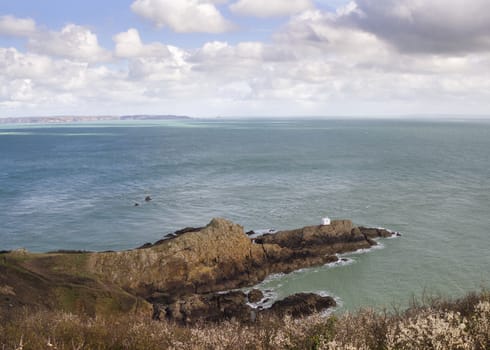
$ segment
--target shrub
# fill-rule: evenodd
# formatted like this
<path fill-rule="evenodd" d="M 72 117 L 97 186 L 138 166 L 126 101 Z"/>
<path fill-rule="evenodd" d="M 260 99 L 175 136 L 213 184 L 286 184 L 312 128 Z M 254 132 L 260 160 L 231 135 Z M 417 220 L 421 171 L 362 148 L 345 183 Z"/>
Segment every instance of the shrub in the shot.
<path fill-rule="evenodd" d="M 283 319 L 271 317 L 261 318 L 254 324 L 242 324 L 231 321 L 218 324 L 199 324 L 189 328 L 166 322 L 154 321 L 141 316 L 130 315 L 110 318 L 91 318 L 60 312 L 38 312 L 31 315 L 26 311 L 0 324 L 0 350 L 55 349 L 61 350 L 88 349 L 214 349 L 309 349 L 452 349 L 456 350 L 471 349 L 479 350 L 490 349 L 490 295 L 484 292 L 480 294 L 470 294 L 465 298 L 453 301 L 438 299 L 416 303 L 403 312 L 376 312 L 372 310 L 362 310 L 357 313 L 323 317 L 318 315 L 296 320 L 287 317 Z"/>

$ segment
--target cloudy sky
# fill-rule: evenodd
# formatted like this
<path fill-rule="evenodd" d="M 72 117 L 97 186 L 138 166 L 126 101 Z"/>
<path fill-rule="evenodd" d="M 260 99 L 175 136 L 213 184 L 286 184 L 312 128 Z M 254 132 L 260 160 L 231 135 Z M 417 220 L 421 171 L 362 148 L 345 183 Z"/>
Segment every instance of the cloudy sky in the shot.
<path fill-rule="evenodd" d="M 181 114 L 199 117 L 228 116 L 365 116 L 449 114 L 490 115 L 490 14 L 488 0 L 150 0 L 91 0 L 77 1 L 55 0 L 0 0 L 0 117 L 40 115 Z"/>

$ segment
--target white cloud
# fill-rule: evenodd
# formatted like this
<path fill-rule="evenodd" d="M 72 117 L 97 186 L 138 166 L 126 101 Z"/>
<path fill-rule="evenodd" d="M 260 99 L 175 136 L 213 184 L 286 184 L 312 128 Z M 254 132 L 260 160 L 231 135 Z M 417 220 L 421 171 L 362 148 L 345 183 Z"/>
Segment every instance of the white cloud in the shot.
<path fill-rule="evenodd" d="M 216 33 L 226 32 L 233 29 L 233 25 L 227 20 L 222 15 L 215 5 L 215 3 L 220 3 L 223 1 L 187 0 L 135 0 L 130 8 L 137 14 L 149 20 L 159 27 L 168 27 L 176 32 L 185 33 L 197 32 Z"/>
<path fill-rule="evenodd" d="M 158 83 L 172 81 L 181 83 L 185 81 L 187 67 L 185 64 L 181 65 L 173 59 L 164 60 L 153 57 L 149 57 L 145 58 L 139 58 L 130 62 L 128 76 L 132 81 L 149 82 L 160 82 Z"/>
<path fill-rule="evenodd" d="M 0 35 L 11 36 L 18 36 L 22 37 L 31 35 L 36 32 L 36 25 L 35 21 L 29 18 L 19 18 L 9 15 L 0 16 Z"/>
<path fill-rule="evenodd" d="M 42 79 L 51 73 L 52 60 L 47 57 L 34 54 L 23 54 L 13 48 L 0 48 L 0 71 L 2 72 L 1 77 L 12 79 Z"/>
<path fill-rule="evenodd" d="M 127 31 L 116 35 L 112 38 L 116 44 L 115 49 L 115 56 L 119 58 L 124 58 L 129 60 L 127 76 L 130 80 L 137 81 L 163 81 L 172 80 L 176 81 L 183 78 L 185 74 L 190 68 L 190 64 L 186 61 L 190 53 L 176 47 L 156 42 L 145 44 L 142 41 L 138 31 L 132 28 Z"/>
<path fill-rule="evenodd" d="M 51 31 L 39 32 L 29 38 L 28 45 L 30 50 L 38 53 L 60 57 L 64 57 L 90 62 L 110 60 L 110 53 L 106 50 L 99 46 L 97 36 L 92 31 L 85 27 L 73 24 L 68 24 L 58 32 Z"/>
<path fill-rule="evenodd" d="M 23 53 L 13 48 L 0 48 L 0 110 L 3 116 L 10 113 L 23 115 L 60 113 L 93 114 L 109 113 L 118 109 L 125 108 L 130 104 L 140 101 L 144 101 L 141 96 L 145 83 L 141 84 L 132 82 L 127 79 L 127 73 L 112 67 L 101 65 L 92 65 L 78 60 L 57 58 L 31 53 Z"/>
<path fill-rule="evenodd" d="M 383 114 L 465 112 L 488 111 L 490 96 L 490 48 L 484 45 L 486 20 L 469 23 L 464 7 L 457 8 L 462 18 L 452 18 L 454 9 L 444 16 L 438 0 L 432 0 L 431 6 L 419 1 L 385 1 L 385 8 L 373 1 L 359 0 L 333 11 L 307 10 L 293 16 L 265 42 L 257 41 L 236 42 L 212 39 L 195 49 L 185 49 L 158 42 L 145 42 L 143 34 L 134 28 L 114 35 L 114 52 L 110 53 L 100 47 L 96 35 L 88 28 L 71 24 L 57 32 L 39 30 L 30 36 L 26 52 L 11 48 L 0 48 L 0 111 L 3 116 L 9 111 L 65 113 L 111 114 L 124 113 L 172 113 L 198 115 L 274 115 Z M 444 50 L 428 44 L 437 38 L 444 44 L 445 37 L 428 29 L 417 50 L 411 48 L 407 33 L 417 34 L 416 28 L 409 27 L 410 22 L 445 26 L 439 18 L 421 18 L 421 8 L 428 12 L 434 11 L 456 25 L 467 35 L 468 43 L 459 42 L 456 34 L 454 43 L 459 50 L 448 50 L 449 38 Z M 168 6 L 167 1 L 134 1 L 142 6 Z M 223 0 L 201 2 L 187 0 L 179 3 L 216 5 L 227 3 Z M 374 28 L 375 18 L 382 19 L 383 28 Z M 110 56 L 112 61 L 93 63 Z"/>
<path fill-rule="evenodd" d="M 233 46 L 230 45 L 226 42 L 215 41 L 206 43 L 196 52 L 190 60 L 195 62 L 204 63 L 215 63 L 222 66 L 226 62 L 227 66 L 234 63 L 240 65 L 252 61 L 253 64 L 264 61 L 264 44 L 257 42 L 243 42 Z"/>
<path fill-rule="evenodd" d="M 168 56 L 172 54 L 167 46 L 160 43 L 143 44 L 140 37 L 138 30 L 132 28 L 127 31 L 120 33 L 114 36 L 113 39 L 116 45 L 115 48 L 115 54 L 117 57 L 128 58 L 154 56 Z"/>
<path fill-rule="evenodd" d="M 30 102 L 33 97 L 33 85 L 32 80 L 28 79 L 17 79 L 10 82 L 8 88 L 11 92 L 10 99 L 14 101 L 23 102 Z"/>
<path fill-rule="evenodd" d="M 29 50 L 36 53 L 81 60 L 90 62 L 110 60 L 110 53 L 99 45 L 97 37 L 91 30 L 85 27 L 73 24 L 69 24 L 65 26 L 59 31 L 50 31 L 43 29 L 37 27 L 35 21 L 29 18 L 19 18 L 10 15 L 0 16 L 0 35 L 23 37 L 27 37 L 27 45 Z"/>
<path fill-rule="evenodd" d="M 115 55 L 119 57 L 137 57 L 142 53 L 143 49 L 143 45 L 140 38 L 138 31 L 132 28 L 127 31 L 116 34 L 113 38 L 116 45 L 115 48 Z"/>
<path fill-rule="evenodd" d="M 154 56 L 140 57 L 132 59 L 129 64 L 128 76 L 130 80 L 146 82 L 154 81 L 155 82 L 174 81 L 178 83 L 185 83 L 188 76 L 191 66 L 186 60 L 189 54 L 185 51 L 176 47 L 168 46 L 168 54 L 164 56 Z"/>
<path fill-rule="evenodd" d="M 65 90 L 72 90 L 74 86 L 70 84 L 78 72 L 87 68 L 78 66 L 66 60 L 62 61 L 57 61 L 45 56 L 34 54 L 28 54 L 22 53 L 13 48 L 5 49 L 0 47 L 0 84 L 2 87 L 0 95 L 0 108 L 5 107 L 20 108 L 39 107 L 45 103 L 58 101 L 61 95 L 66 96 Z"/>
<path fill-rule="evenodd" d="M 239 0 L 239 1 L 229 6 L 232 12 L 242 15 L 260 17 L 270 17 L 289 16 L 310 9 L 314 7 L 313 3 L 309 0 L 269 0 L 265 1 L 261 0 Z"/>
<path fill-rule="evenodd" d="M 359 15 L 359 10 L 355 4 L 350 4 L 334 13 L 321 11 L 308 11 L 292 18 L 287 25 L 275 34 L 272 42 L 268 44 L 256 42 L 231 45 L 225 42 L 209 42 L 188 59 L 194 64 L 192 71 L 197 82 L 206 81 L 206 91 L 218 90 L 223 106 L 228 98 L 229 103 L 251 111 L 258 107 L 272 112 L 282 100 L 283 105 L 275 111 L 285 111 L 289 114 L 307 110 L 312 114 L 353 113 L 361 111 L 368 113 L 409 113 L 425 111 L 437 113 L 464 110 L 459 104 L 462 98 L 471 98 L 476 105 L 487 106 L 485 100 L 490 97 L 490 85 L 485 78 L 490 73 L 489 54 L 469 54 L 464 56 L 451 54 L 417 54 L 399 51 L 382 37 L 357 25 L 352 19 Z"/>

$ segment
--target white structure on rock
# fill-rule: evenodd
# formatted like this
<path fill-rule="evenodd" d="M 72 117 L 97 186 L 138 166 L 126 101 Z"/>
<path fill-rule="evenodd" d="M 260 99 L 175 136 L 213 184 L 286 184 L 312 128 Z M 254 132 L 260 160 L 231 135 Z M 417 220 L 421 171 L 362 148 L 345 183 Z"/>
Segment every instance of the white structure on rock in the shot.
<path fill-rule="evenodd" d="M 322 225 L 325 226 L 330 225 L 331 223 L 331 221 L 329 217 L 326 217 L 322 218 Z"/>

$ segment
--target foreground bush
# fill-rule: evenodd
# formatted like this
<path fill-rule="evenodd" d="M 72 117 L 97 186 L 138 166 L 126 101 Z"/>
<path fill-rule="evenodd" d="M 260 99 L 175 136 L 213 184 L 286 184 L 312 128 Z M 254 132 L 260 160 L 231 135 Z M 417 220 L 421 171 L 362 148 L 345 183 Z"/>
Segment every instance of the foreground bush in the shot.
<path fill-rule="evenodd" d="M 317 315 L 300 320 L 267 318 L 250 325 L 244 325 L 234 322 L 219 324 L 206 324 L 184 327 L 169 323 L 149 320 L 141 316 L 113 318 L 87 318 L 64 313 L 42 312 L 32 315 L 25 313 L 0 324 L 0 349 L 160 349 L 471 349 L 482 350 L 490 349 L 490 293 L 473 294 L 457 301 L 433 300 L 428 303 L 414 305 L 404 312 L 382 313 L 366 310 L 353 314 L 324 317 Z"/>

